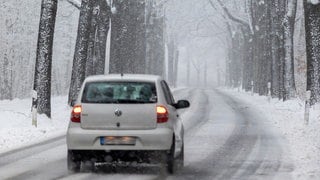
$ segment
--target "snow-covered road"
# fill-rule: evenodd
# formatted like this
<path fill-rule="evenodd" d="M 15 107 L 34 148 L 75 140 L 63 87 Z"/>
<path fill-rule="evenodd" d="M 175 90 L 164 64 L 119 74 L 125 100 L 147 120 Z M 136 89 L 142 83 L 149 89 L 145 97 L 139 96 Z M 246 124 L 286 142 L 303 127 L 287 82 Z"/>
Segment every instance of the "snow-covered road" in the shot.
<path fill-rule="evenodd" d="M 183 118 L 186 131 L 185 140 L 185 166 L 181 171 L 174 175 L 165 175 L 157 173 L 157 167 L 128 167 L 116 169 L 115 171 L 103 171 L 96 173 L 88 172 L 84 172 L 76 174 L 69 174 L 66 165 L 66 149 L 65 137 L 59 137 L 42 143 L 38 145 L 10 152 L 0 155 L 0 179 L 82 179 L 145 179 L 273 179 L 292 179 L 291 172 L 295 169 L 290 157 L 287 142 L 270 124 L 261 114 L 257 114 L 255 108 L 246 104 L 235 98 L 216 90 L 188 89 L 180 89 L 175 92 L 176 99 L 185 98 L 190 100 L 191 104 L 190 108 L 181 112 L 181 117 Z"/>

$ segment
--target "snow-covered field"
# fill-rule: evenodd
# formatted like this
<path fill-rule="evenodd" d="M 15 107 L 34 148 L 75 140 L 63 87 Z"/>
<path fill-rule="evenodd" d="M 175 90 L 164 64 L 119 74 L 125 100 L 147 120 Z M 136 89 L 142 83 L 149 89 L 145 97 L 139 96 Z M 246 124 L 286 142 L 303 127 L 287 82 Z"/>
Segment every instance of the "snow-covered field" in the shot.
<path fill-rule="evenodd" d="M 291 157 L 295 164 L 295 169 L 292 176 L 296 179 L 316 179 L 320 177 L 319 169 L 320 165 L 320 112 L 319 107 L 313 107 L 311 110 L 309 126 L 304 123 L 304 101 L 297 99 L 283 102 L 273 98 L 269 103 L 266 97 L 262 97 L 257 95 L 251 96 L 250 93 L 240 92 L 233 90 L 224 90 L 223 91 L 228 94 L 243 101 L 247 105 L 257 109 L 258 113 L 266 116 L 270 124 L 280 131 L 287 140 L 291 150 Z M 32 126 L 30 109 L 31 105 L 31 99 L 7 101 L 0 101 L 0 153 L 32 144 L 65 134 L 69 120 L 70 112 L 70 108 L 66 105 L 67 97 L 54 97 L 52 100 L 52 119 L 49 119 L 44 116 L 38 116 L 38 128 Z"/>
<path fill-rule="evenodd" d="M 299 99 L 295 99 L 284 102 L 277 99 L 273 99 L 269 102 L 267 97 L 255 95 L 251 97 L 251 93 L 234 90 L 226 90 L 222 90 L 231 96 L 235 97 L 252 106 L 267 118 L 274 127 L 278 128 L 283 135 L 288 140 L 291 151 L 290 153 L 295 165 L 295 169 L 292 176 L 296 179 L 320 179 L 320 111 L 319 104 L 310 109 L 310 117 L 308 126 L 304 121 L 305 102 Z"/>
<path fill-rule="evenodd" d="M 0 102 L 0 124 L 1 122 L 0 131 L 0 153 L 2 153 L 14 149 L 30 145 L 39 142 L 46 140 L 53 137 L 59 136 L 65 134 L 67 126 L 69 121 L 70 111 L 70 107 L 67 106 L 67 97 L 56 97 L 52 99 L 52 120 L 43 115 L 38 116 L 37 121 L 38 127 L 32 126 L 31 109 L 31 99 L 24 99 L 22 100 L 16 99 L 12 101 L 5 100 Z"/>

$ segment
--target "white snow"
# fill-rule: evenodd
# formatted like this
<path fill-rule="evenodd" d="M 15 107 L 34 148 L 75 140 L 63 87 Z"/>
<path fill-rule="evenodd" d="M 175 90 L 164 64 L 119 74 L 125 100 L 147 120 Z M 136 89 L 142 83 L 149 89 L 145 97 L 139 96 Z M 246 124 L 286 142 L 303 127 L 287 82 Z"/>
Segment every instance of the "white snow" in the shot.
<path fill-rule="evenodd" d="M 70 2 L 74 4 L 78 7 L 81 7 L 81 0 L 67 0 Z"/>
<path fill-rule="evenodd" d="M 45 140 L 49 138 L 59 136 L 65 134 L 66 130 L 69 120 L 70 113 L 70 109 L 67 105 L 67 97 L 56 97 L 52 99 L 52 120 L 43 115 L 38 116 L 38 127 L 32 126 L 31 109 L 31 99 L 16 99 L 12 101 L 5 100 L 0 102 L 0 124 L 1 122 L 0 131 L 0 153 L 6 152 L 16 148 L 27 146 L 33 143 L 40 142 Z"/>
<path fill-rule="evenodd" d="M 269 104 L 267 97 L 255 95 L 251 97 L 251 93 L 243 92 L 238 92 L 238 90 L 224 90 L 224 92 L 245 102 L 257 109 L 257 113 L 263 114 L 270 122 L 273 126 L 279 130 L 288 141 L 291 157 L 295 164 L 295 168 L 292 174 L 294 179 L 319 179 L 320 177 L 320 137 L 320 110 L 319 105 L 312 108 L 311 107 L 309 124 L 307 126 L 304 121 L 304 116 L 305 102 L 299 99 L 295 99 L 284 102 L 277 99 L 272 99 Z"/>
<path fill-rule="evenodd" d="M 111 10 L 112 14 L 116 14 L 117 12 L 117 11 L 116 7 L 111 7 Z"/>
<path fill-rule="evenodd" d="M 311 3 L 316 5 L 317 4 L 319 3 L 319 0 L 309 0 L 310 3 L 311 1 Z"/>
<path fill-rule="evenodd" d="M 304 124 L 304 101 L 297 99 L 283 102 L 276 99 L 272 99 L 269 104 L 267 97 L 255 95 L 253 96 L 249 93 L 223 89 L 223 91 L 230 95 L 243 101 L 251 107 L 256 109 L 258 113 L 264 115 L 269 120 L 268 124 L 279 130 L 283 136 L 287 139 L 289 146 L 291 157 L 295 165 L 294 171 L 292 173 L 294 179 L 318 179 L 320 176 L 320 140 L 320 112 L 319 107 L 313 107 L 311 110 L 309 125 Z M 24 99 L 22 100 L 16 99 L 12 101 L 0 101 L 0 153 L 39 142 L 65 134 L 69 119 L 71 109 L 67 105 L 67 97 L 54 97 L 52 100 L 52 118 L 51 120 L 43 116 L 38 116 L 38 127 L 31 126 L 31 114 L 30 110 L 31 104 L 31 99 Z M 191 100 L 198 98 L 204 98 L 197 94 Z M 183 116 L 192 116 L 187 111 Z M 182 93 L 180 97 L 185 97 L 188 95 Z M 198 107 L 195 103 L 190 109 Z M 186 122 L 186 129 L 190 125 Z"/>

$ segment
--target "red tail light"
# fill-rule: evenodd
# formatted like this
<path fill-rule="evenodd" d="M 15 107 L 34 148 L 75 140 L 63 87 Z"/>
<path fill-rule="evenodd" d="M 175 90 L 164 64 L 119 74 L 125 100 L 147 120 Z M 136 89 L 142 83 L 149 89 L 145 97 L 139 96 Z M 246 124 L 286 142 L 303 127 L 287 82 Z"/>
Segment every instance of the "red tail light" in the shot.
<path fill-rule="evenodd" d="M 71 121 L 73 122 L 80 123 L 81 121 L 81 115 L 82 109 L 81 105 L 77 105 L 73 107 L 71 114 Z"/>
<path fill-rule="evenodd" d="M 162 106 L 157 106 L 156 110 L 157 112 L 157 123 L 166 123 L 168 121 L 169 117 L 168 111 L 166 107 Z"/>

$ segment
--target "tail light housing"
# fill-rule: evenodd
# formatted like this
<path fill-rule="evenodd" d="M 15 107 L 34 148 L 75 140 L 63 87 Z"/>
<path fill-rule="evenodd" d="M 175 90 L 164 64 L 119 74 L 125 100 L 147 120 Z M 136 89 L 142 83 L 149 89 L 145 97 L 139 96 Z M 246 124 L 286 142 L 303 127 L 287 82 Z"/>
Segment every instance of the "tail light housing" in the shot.
<path fill-rule="evenodd" d="M 81 121 L 81 115 L 82 109 L 81 105 L 75 105 L 72 110 L 71 115 L 71 121 L 73 122 L 80 123 Z"/>
<path fill-rule="evenodd" d="M 169 118 L 169 114 L 167 108 L 165 106 L 159 105 L 156 107 L 157 117 L 157 123 L 165 123 L 167 122 Z"/>

